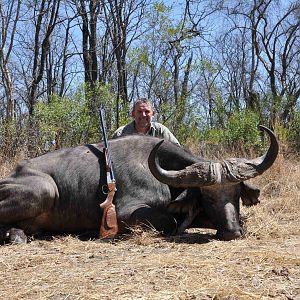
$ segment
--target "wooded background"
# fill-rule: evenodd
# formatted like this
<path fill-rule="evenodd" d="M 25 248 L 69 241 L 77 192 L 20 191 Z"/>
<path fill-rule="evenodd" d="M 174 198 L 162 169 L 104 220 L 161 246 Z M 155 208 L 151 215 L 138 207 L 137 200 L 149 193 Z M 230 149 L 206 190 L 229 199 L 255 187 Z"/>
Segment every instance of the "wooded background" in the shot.
<path fill-rule="evenodd" d="M 50 150 L 100 140 L 98 111 L 100 106 L 105 107 L 109 134 L 129 120 L 132 102 L 140 97 L 146 97 L 153 101 L 158 121 L 168 126 L 182 144 L 220 145 L 231 146 L 239 144 L 244 148 L 261 145 L 256 126 L 263 123 L 275 130 L 282 143 L 297 150 L 300 145 L 300 110 L 299 106 L 300 86 L 300 2 L 295 0 L 254 0 L 250 1 L 232 0 L 187 0 L 177 3 L 169 1 L 135 0 L 0 0 L 1 25 L 0 46 L 0 139 L 1 155 L 12 158 L 21 149 L 29 156 L 34 156 Z"/>

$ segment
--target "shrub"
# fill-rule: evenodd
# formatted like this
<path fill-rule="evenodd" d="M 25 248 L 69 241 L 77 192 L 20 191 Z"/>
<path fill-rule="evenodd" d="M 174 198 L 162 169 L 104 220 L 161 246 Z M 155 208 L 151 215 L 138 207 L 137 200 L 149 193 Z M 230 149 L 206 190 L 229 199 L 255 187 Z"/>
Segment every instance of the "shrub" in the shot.
<path fill-rule="evenodd" d="M 224 131 L 224 135 L 222 139 L 226 146 L 240 150 L 247 151 L 257 147 L 261 146 L 261 142 L 260 133 L 257 129 L 259 122 L 259 117 L 256 113 L 249 110 L 245 110 L 241 111 L 238 111 L 232 114 L 228 121 L 227 127 Z"/>
<path fill-rule="evenodd" d="M 35 120 L 37 124 L 39 133 L 39 144 L 42 150 L 51 150 L 50 148 L 68 147 L 85 142 L 86 131 L 89 126 L 90 118 L 85 101 L 78 98 L 73 99 L 61 98 L 56 95 L 53 95 L 49 103 L 40 102 L 35 105 Z"/>
<path fill-rule="evenodd" d="M 25 146 L 26 136 L 26 123 L 23 119 L 19 117 L 19 119 L 8 120 L 4 121 L 4 123 L 0 125 L 0 139 L 1 155 L 6 158 L 12 158 L 16 156 L 18 152 L 22 152 L 22 150 Z"/>

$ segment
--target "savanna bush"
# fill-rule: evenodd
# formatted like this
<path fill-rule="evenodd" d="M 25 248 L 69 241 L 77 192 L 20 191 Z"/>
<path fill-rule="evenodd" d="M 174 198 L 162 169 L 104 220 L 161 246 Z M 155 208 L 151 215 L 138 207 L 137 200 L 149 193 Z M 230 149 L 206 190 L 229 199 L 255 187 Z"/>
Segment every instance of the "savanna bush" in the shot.
<path fill-rule="evenodd" d="M 222 142 L 224 142 L 227 147 L 232 148 L 236 148 L 242 150 L 249 150 L 261 146 L 261 136 L 258 130 L 259 121 L 259 117 L 256 113 L 249 110 L 241 110 L 243 111 L 238 111 L 234 113 L 229 117 L 227 126 L 222 137 Z"/>
<path fill-rule="evenodd" d="M 253 149 L 257 150 L 261 148 L 262 144 L 261 134 L 259 130 L 258 131 L 259 118 L 257 114 L 247 110 L 242 111 L 236 111 L 225 121 L 225 127 L 217 126 L 213 128 L 205 127 L 201 130 L 200 139 L 201 147 L 202 147 L 201 151 L 203 155 L 209 155 L 211 151 L 214 157 L 227 152 L 237 152 L 245 154 L 253 150 Z"/>
<path fill-rule="evenodd" d="M 92 88 L 86 85 L 79 88 L 77 92 L 71 97 L 60 97 L 57 95 L 52 95 L 49 102 L 41 101 L 35 105 L 35 121 L 37 125 L 39 140 L 38 142 L 41 149 L 41 152 L 56 149 L 63 147 L 68 147 L 75 146 L 79 144 L 90 143 L 95 143 L 102 139 L 102 133 L 100 132 L 99 111 L 100 107 L 104 108 L 106 113 L 106 123 L 109 136 L 112 131 L 115 118 L 113 108 L 115 104 L 115 98 L 109 93 L 109 87 L 99 85 Z"/>
<path fill-rule="evenodd" d="M 291 144 L 291 143 L 295 146 L 295 150 L 300 151 L 300 107 L 299 109 L 295 111 L 293 120 L 290 125 L 289 143 Z"/>
<path fill-rule="evenodd" d="M 0 126 L 0 146 L 1 150 L 0 153 L 2 157 L 6 159 L 15 157 L 18 153 L 22 152 L 26 147 L 26 126 L 27 128 L 26 120 L 20 117 L 19 119 L 5 120 Z"/>
<path fill-rule="evenodd" d="M 48 103 L 38 102 L 35 107 L 35 121 L 37 125 L 39 134 L 38 133 L 39 140 L 38 142 L 41 147 L 45 147 L 45 150 L 51 150 L 52 147 L 56 148 L 72 146 L 83 142 L 87 133 L 87 129 L 89 128 L 90 118 L 89 111 L 87 106 L 85 100 L 80 97 L 75 97 L 74 99 L 66 98 L 61 98 L 56 95 L 53 95 Z"/>

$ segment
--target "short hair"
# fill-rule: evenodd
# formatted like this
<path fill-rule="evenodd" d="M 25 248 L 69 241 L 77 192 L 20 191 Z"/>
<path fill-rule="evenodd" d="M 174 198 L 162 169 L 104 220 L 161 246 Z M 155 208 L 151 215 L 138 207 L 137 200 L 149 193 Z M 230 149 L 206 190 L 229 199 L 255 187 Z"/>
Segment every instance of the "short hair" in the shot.
<path fill-rule="evenodd" d="M 139 99 L 135 101 L 133 105 L 132 112 L 134 111 L 137 105 L 142 103 L 147 104 L 151 107 L 151 108 L 154 113 L 154 109 L 152 103 L 149 99 L 145 98 L 139 98 Z"/>

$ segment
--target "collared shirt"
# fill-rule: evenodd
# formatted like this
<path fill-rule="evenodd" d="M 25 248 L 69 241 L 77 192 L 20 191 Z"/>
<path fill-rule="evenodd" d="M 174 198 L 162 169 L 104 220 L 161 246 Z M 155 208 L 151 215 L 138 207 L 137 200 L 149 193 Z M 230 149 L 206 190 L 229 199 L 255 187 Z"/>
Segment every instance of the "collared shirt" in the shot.
<path fill-rule="evenodd" d="M 162 138 L 170 141 L 174 143 L 179 145 L 179 143 L 175 136 L 173 135 L 167 127 L 160 123 L 156 122 L 151 122 L 151 125 L 149 131 L 145 134 L 147 135 Z M 119 127 L 114 133 L 112 137 L 114 138 L 119 137 L 124 135 L 137 134 L 139 134 L 138 133 L 135 128 L 135 121 L 132 121 L 132 122 L 126 125 Z"/>

